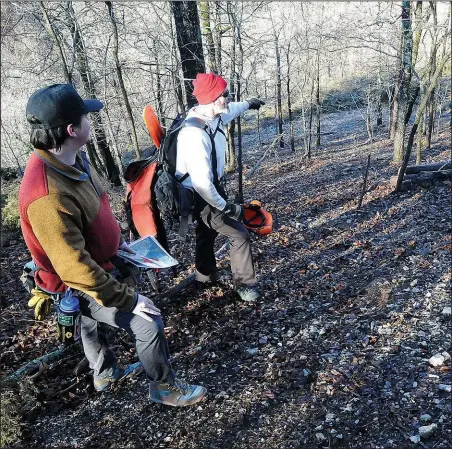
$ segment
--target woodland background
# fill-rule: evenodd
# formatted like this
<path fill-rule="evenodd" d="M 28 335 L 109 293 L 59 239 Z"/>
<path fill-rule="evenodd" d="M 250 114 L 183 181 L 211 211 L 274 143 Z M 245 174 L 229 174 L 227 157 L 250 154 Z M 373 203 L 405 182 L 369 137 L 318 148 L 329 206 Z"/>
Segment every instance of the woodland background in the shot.
<path fill-rule="evenodd" d="M 429 148 L 432 133 L 446 106 L 449 86 L 434 79 L 450 73 L 449 53 L 450 9 L 446 2 L 356 2 L 352 3 L 304 2 L 114 2 L 2 2 L 1 41 L 2 166 L 23 167 L 30 150 L 24 113 L 27 98 L 35 90 L 49 83 L 72 82 L 84 97 L 98 98 L 105 102 L 105 109 L 94 117 L 93 144 L 87 148 L 93 164 L 107 175 L 114 184 L 119 185 L 125 155 L 131 151 L 136 158 L 150 142 L 141 117 L 144 105 L 149 103 L 155 108 L 165 127 L 176 115 L 194 103 L 190 78 L 204 70 L 220 73 L 228 79 L 234 99 L 239 100 L 252 96 L 263 98 L 267 103 L 261 114 L 274 119 L 278 144 L 310 155 L 312 146 L 321 144 L 322 113 L 365 107 L 366 111 L 362 118 L 370 137 L 382 123 L 382 108 L 389 106 L 391 114 L 389 131 L 394 143 L 394 161 L 402 162 L 405 124 L 413 113 L 413 104 L 426 97 L 433 80 L 436 86 L 431 93 L 419 123 Z M 237 163 L 236 139 L 241 147 L 241 123 L 233 123 L 229 130 L 230 140 L 229 167 L 232 171 Z M 301 133 L 294 133 L 295 126 L 301 126 Z M 258 122 L 258 140 L 262 143 Z"/>

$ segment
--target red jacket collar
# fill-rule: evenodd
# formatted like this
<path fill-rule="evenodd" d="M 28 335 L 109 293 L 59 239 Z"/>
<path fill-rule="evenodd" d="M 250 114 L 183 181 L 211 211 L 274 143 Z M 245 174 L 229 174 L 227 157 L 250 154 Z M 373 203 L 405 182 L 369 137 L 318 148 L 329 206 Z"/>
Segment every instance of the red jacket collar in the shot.
<path fill-rule="evenodd" d="M 35 149 L 34 154 L 48 166 L 60 173 L 71 179 L 80 181 L 84 181 L 88 178 L 89 168 L 85 153 L 81 151 L 81 152 L 77 154 L 76 159 L 80 166 L 85 167 L 85 169 L 88 173 L 81 171 L 76 168 L 72 166 L 67 165 L 58 160 L 51 152 L 45 150 L 39 149 Z"/>

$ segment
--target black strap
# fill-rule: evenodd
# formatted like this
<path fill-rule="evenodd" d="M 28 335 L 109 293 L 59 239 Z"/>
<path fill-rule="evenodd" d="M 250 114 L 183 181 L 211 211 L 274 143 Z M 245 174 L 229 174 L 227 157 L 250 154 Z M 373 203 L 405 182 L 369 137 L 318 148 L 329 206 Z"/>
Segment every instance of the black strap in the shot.
<path fill-rule="evenodd" d="M 205 128 L 204 128 L 211 140 L 212 148 L 211 152 L 213 179 L 213 183 L 215 186 L 219 183 L 217 168 L 217 157 L 215 143 L 215 137 L 217 132 L 220 131 L 224 136 L 224 133 L 220 128 L 222 121 L 220 116 L 216 129 L 212 135 L 209 125 L 206 124 Z"/>
<path fill-rule="evenodd" d="M 180 179 L 177 179 L 178 182 L 182 184 L 186 179 L 190 176 L 189 173 L 185 173 Z"/>
<path fill-rule="evenodd" d="M 248 227 L 254 228 L 258 228 L 262 227 L 265 223 L 266 219 L 263 213 L 259 210 L 254 210 L 255 214 L 255 215 L 248 219 L 246 218 L 243 219 L 243 223 Z M 260 223 L 258 224 L 254 224 L 251 222 L 257 218 L 260 218 Z M 248 208 L 252 211 L 254 209 Z"/>

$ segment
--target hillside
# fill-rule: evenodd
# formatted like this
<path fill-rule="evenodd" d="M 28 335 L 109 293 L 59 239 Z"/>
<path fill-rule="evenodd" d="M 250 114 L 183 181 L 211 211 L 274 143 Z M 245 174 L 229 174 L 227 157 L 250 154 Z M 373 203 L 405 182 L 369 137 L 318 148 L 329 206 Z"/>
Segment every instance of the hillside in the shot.
<path fill-rule="evenodd" d="M 259 198 L 277 218 L 277 230 L 265 238 L 254 238 L 253 249 L 263 297 L 259 305 L 242 304 L 233 294 L 227 257 L 221 263 L 223 276 L 219 285 L 199 292 L 190 287 L 173 300 L 154 299 L 164 312 L 174 367 L 184 378 L 204 384 L 210 392 L 206 401 L 192 408 L 172 409 L 148 403 L 145 377 L 121 385 L 110 394 L 95 394 L 89 372 L 75 376 L 73 370 L 84 356 L 76 349 L 23 385 L 22 398 L 30 394 L 25 410 L 23 440 L 13 447 L 54 448 L 276 448 L 394 448 L 409 447 L 448 448 L 451 436 L 450 358 L 437 367 L 429 366 L 429 358 L 438 353 L 452 354 L 450 339 L 451 227 L 450 204 L 451 184 L 447 181 L 396 195 L 391 192 L 388 179 L 398 170 L 392 163 L 391 143 L 382 136 L 370 144 L 356 126 L 359 111 L 329 116 L 326 125 L 331 132 L 309 162 L 286 150 L 270 154 L 244 188 L 246 199 Z M 30 360 L 56 348 L 54 322 L 50 319 L 36 324 L 26 306 L 27 295 L 21 288 L 19 278 L 28 254 L 19 234 L 4 237 L 1 263 L 4 300 L 1 367 L 6 375 Z M 192 270 L 193 238 L 187 248 L 172 238 L 173 253 L 180 263 L 179 281 Z M 425 155 L 426 162 L 449 159 L 449 136 L 446 126 Z M 127 334 L 112 332 L 113 347 L 123 360 L 134 360 L 133 344 Z M 361 210 L 356 209 L 367 154 L 371 154 L 369 178 Z M 246 173 L 258 161 L 262 154 L 247 143 L 245 150 Z M 123 221 L 122 188 L 110 191 L 115 214 Z M 414 444 L 419 426 L 437 424 L 432 436 Z M 161 277 L 163 291 L 178 282 L 165 273 Z M 152 295 L 148 283 L 143 290 Z"/>

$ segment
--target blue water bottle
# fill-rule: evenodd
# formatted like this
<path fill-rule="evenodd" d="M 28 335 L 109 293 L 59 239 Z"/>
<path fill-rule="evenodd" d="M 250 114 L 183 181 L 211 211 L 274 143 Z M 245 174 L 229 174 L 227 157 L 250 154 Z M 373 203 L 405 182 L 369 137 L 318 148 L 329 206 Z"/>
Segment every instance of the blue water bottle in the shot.
<path fill-rule="evenodd" d="M 58 310 L 57 329 L 57 336 L 60 341 L 66 344 L 71 344 L 81 339 L 81 313 L 79 299 L 73 295 L 71 289 L 69 288 L 63 297 L 59 304 Z"/>

